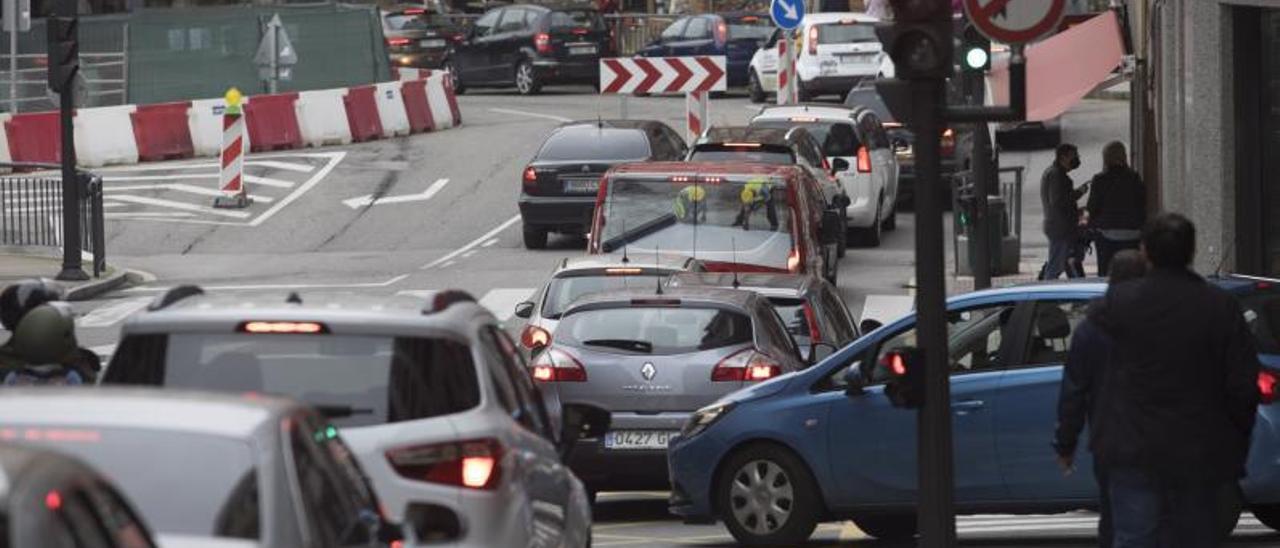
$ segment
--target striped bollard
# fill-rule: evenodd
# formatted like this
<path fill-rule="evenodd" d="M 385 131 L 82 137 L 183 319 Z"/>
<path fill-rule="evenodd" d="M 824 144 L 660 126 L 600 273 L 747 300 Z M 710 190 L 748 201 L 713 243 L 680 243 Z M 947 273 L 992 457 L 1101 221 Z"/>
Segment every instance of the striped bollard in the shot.
<path fill-rule="evenodd" d="M 709 91 L 692 91 L 686 93 L 687 126 L 686 130 L 686 141 L 692 143 L 708 128 L 709 124 L 708 114 L 709 110 Z"/>
<path fill-rule="evenodd" d="M 795 82 L 795 58 L 791 42 L 784 34 L 783 38 L 778 40 L 777 80 L 776 104 L 781 105 L 796 103 Z"/>
<path fill-rule="evenodd" d="M 213 206 L 217 208 L 244 208 L 249 206 L 251 202 L 244 186 L 243 175 L 243 163 L 245 152 L 245 123 L 241 105 L 243 98 L 239 90 L 233 87 L 226 92 L 225 99 L 226 104 L 223 113 L 223 133 L 220 160 L 220 189 L 224 195 L 215 198 Z"/>

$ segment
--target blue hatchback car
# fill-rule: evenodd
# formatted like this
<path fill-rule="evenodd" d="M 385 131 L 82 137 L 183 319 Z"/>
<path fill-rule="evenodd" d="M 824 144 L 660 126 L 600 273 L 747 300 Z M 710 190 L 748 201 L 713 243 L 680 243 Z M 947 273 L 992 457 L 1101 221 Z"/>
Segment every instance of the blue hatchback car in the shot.
<path fill-rule="evenodd" d="M 723 520 L 735 539 L 746 545 L 792 545 L 807 539 L 818 521 L 852 519 L 866 534 L 885 539 L 908 538 L 915 534 L 917 452 L 916 413 L 891 406 L 874 366 L 888 349 L 915 344 L 914 314 L 873 331 L 814 366 L 729 395 L 692 415 L 680 436 L 670 441 L 671 511 L 689 521 Z M 1080 471 L 1064 477 L 1051 447 L 1061 375 L 1073 329 L 1084 318 L 1089 301 L 1105 293 L 1104 283 L 1089 281 L 1078 283 L 1048 283 L 984 291 L 956 297 L 948 302 L 956 505 L 961 513 L 1057 513 L 1096 506 L 1096 487 L 1088 458 L 1079 458 Z M 1280 364 L 1280 282 L 1227 275 L 1211 280 L 1240 298 L 1265 364 L 1258 381 L 1263 396 L 1248 463 L 1248 476 L 1240 483 L 1247 507 L 1267 526 L 1280 528 L 1280 405 L 1271 405 Z M 850 389 L 851 375 L 858 375 L 863 387 Z M 1234 525 L 1238 511 L 1227 517 Z"/>
<path fill-rule="evenodd" d="M 655 41 L 648 44 L 637 53 L 644 57 L 672 57 L 702 55 L 725 56 L 727 85 L 731 87 L 745 86 L 748 82 L 749 64 L 757 49 L 770 38 L 775 28 L 767 14 L 740 13 L 694 15 L 680 18 L 668 26 Z"/>

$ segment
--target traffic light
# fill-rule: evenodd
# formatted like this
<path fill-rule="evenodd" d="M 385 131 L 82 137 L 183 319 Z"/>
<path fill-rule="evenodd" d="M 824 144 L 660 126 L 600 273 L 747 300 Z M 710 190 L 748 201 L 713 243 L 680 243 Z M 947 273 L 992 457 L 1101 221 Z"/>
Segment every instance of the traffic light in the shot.
<path fill-rule="evenodd" d="M 887 371 L 889 378 L 885 388 L 885 393 L 895 407 L 918 409 L 923 407 L 925 399 L 925 362 L 923 354 L 917 349 L 912 347 L 900 347 L 891 350 L 882 357 L 880 365 Z"/>
<path fill-rule="evenodd" d="M 973 25 L 967 25 L 962 33 L 960 59 L 962 70 L 966 72 L 987 72 L 991 66 L 991 41 L 985 36 Z"/>
<path fill-rule="evenodd" d="M 48 86 L 53 92 L 62 93 L 71 91 L 73 81 L 79 69 L 78 19 L 73 9 L 69 11 L 58 11 L 56 15 L 52 15 L 47 18 L 48 70 Z"/>
<path fill-rule="evenodd" d="M 951 3 L 946 0 L 891 0 L 894 16 L 893 20 L 878 24 L 876 28 L 877 34 L 893 62 L 896 78 L 908 80 L 927 79 L 946 79 L 952 72 L 953 52 Z"/>

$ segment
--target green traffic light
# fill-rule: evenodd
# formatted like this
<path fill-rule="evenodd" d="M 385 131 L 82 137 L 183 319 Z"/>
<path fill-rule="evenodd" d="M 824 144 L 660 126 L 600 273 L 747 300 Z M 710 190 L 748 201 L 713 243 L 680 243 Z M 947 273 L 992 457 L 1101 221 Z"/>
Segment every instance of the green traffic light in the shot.
<path fill-rule="evenodd" d="M 985 48 L 979 47 L 972 47 L 965 52 L 964 58 L 967 68 L 974 70 L 981 70 L 988 66 L 990 59 L 990 54 Z"/>

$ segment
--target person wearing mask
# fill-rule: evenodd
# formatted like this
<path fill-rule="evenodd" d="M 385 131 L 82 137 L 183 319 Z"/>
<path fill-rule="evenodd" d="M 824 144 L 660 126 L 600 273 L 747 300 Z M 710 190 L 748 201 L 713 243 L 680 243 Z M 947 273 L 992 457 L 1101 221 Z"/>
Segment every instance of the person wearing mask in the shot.
<path fill-rule="evenodd" d="M 1138 249 L 1141 229 L 1146 220 L 1146 195 L 1144 185 L 1140 177 L 1128 164 L 1125 146 L 1119 142 L 1110 142 L 1103 149 L 1103 171 L 1094 176 L 1091 183 L 1087 207 L 1090 227 L 1095 229 L 1095 243 L 1097 254 L 1099 276 L 1107 276 L 1112 259 L 1121 250 Z"/>
<path fill-rule="evenodd" d="M 1063 374 L 1058 404 L 1058 418 L 1053 445 L 1064 474 L 1074 473 L 1074 456 L 1080 434 L 1086 423 L 1090 429 L 1090 450 L 1104 425 L 1096 421 L 1098 405 L 1114 348 L 1114 341 L 1098 325 L 1086 318 L 1074 329 Z M 1112 548 L 1111 508 L 1104 465 L 1095 459 L 1093 469 L 1099 488 L 1099 508 L 1098 538 L 1100 548 Z M 1115 255 L 1112 266 L 1111 284 L 1118 284 L 1145 276 L 1147 267 L 1146 261 L 1137 250 L 1126 250 Z"/>
<path fill-rule="evenodd" d="M 1068 173 L 1080 167 L 1079 151 L 1075 145 L 1064 143 L 1057 147 L 1054 161 L 1042 174 L 1040 192 L 1044 215 L 1044 231 L 1049 241 L 1048 257 L 1037 279 L 1052 280 L 1059 278 L 1064 272 L 1070 277 L 1082 277 L 1084 272 L 1068 269 L 1068 262 L 1077 243 L 1080 215 L 1077 201 L 1088 189 L 1088 183 L 1077 189 Z"/>
<path fill-rule="evenodd" d="M 1244 473 L 1259 397 L 1256 381 L 1259 365 L 1255 344 L 1238 301 L 1191 270 L 1196 245 L 1195 226 L 1181 214 L 1164 213 L 1147 222 L 1142 232 L 1140 247 L 1150 266 L 1144 278 L 1112 285 L 1088 317 L 1115 342 L 1108 362 L 1105 389 L 1095 411 L 1096 423 L 1102 425 L 1093 443 L 1095 459 L 1105 467 L 1116 548 L 1209 547 L 1220 545 L 1223 533 L 1221 505 L 1229 503 L 1221 494 L 1232 491 Z"/>

